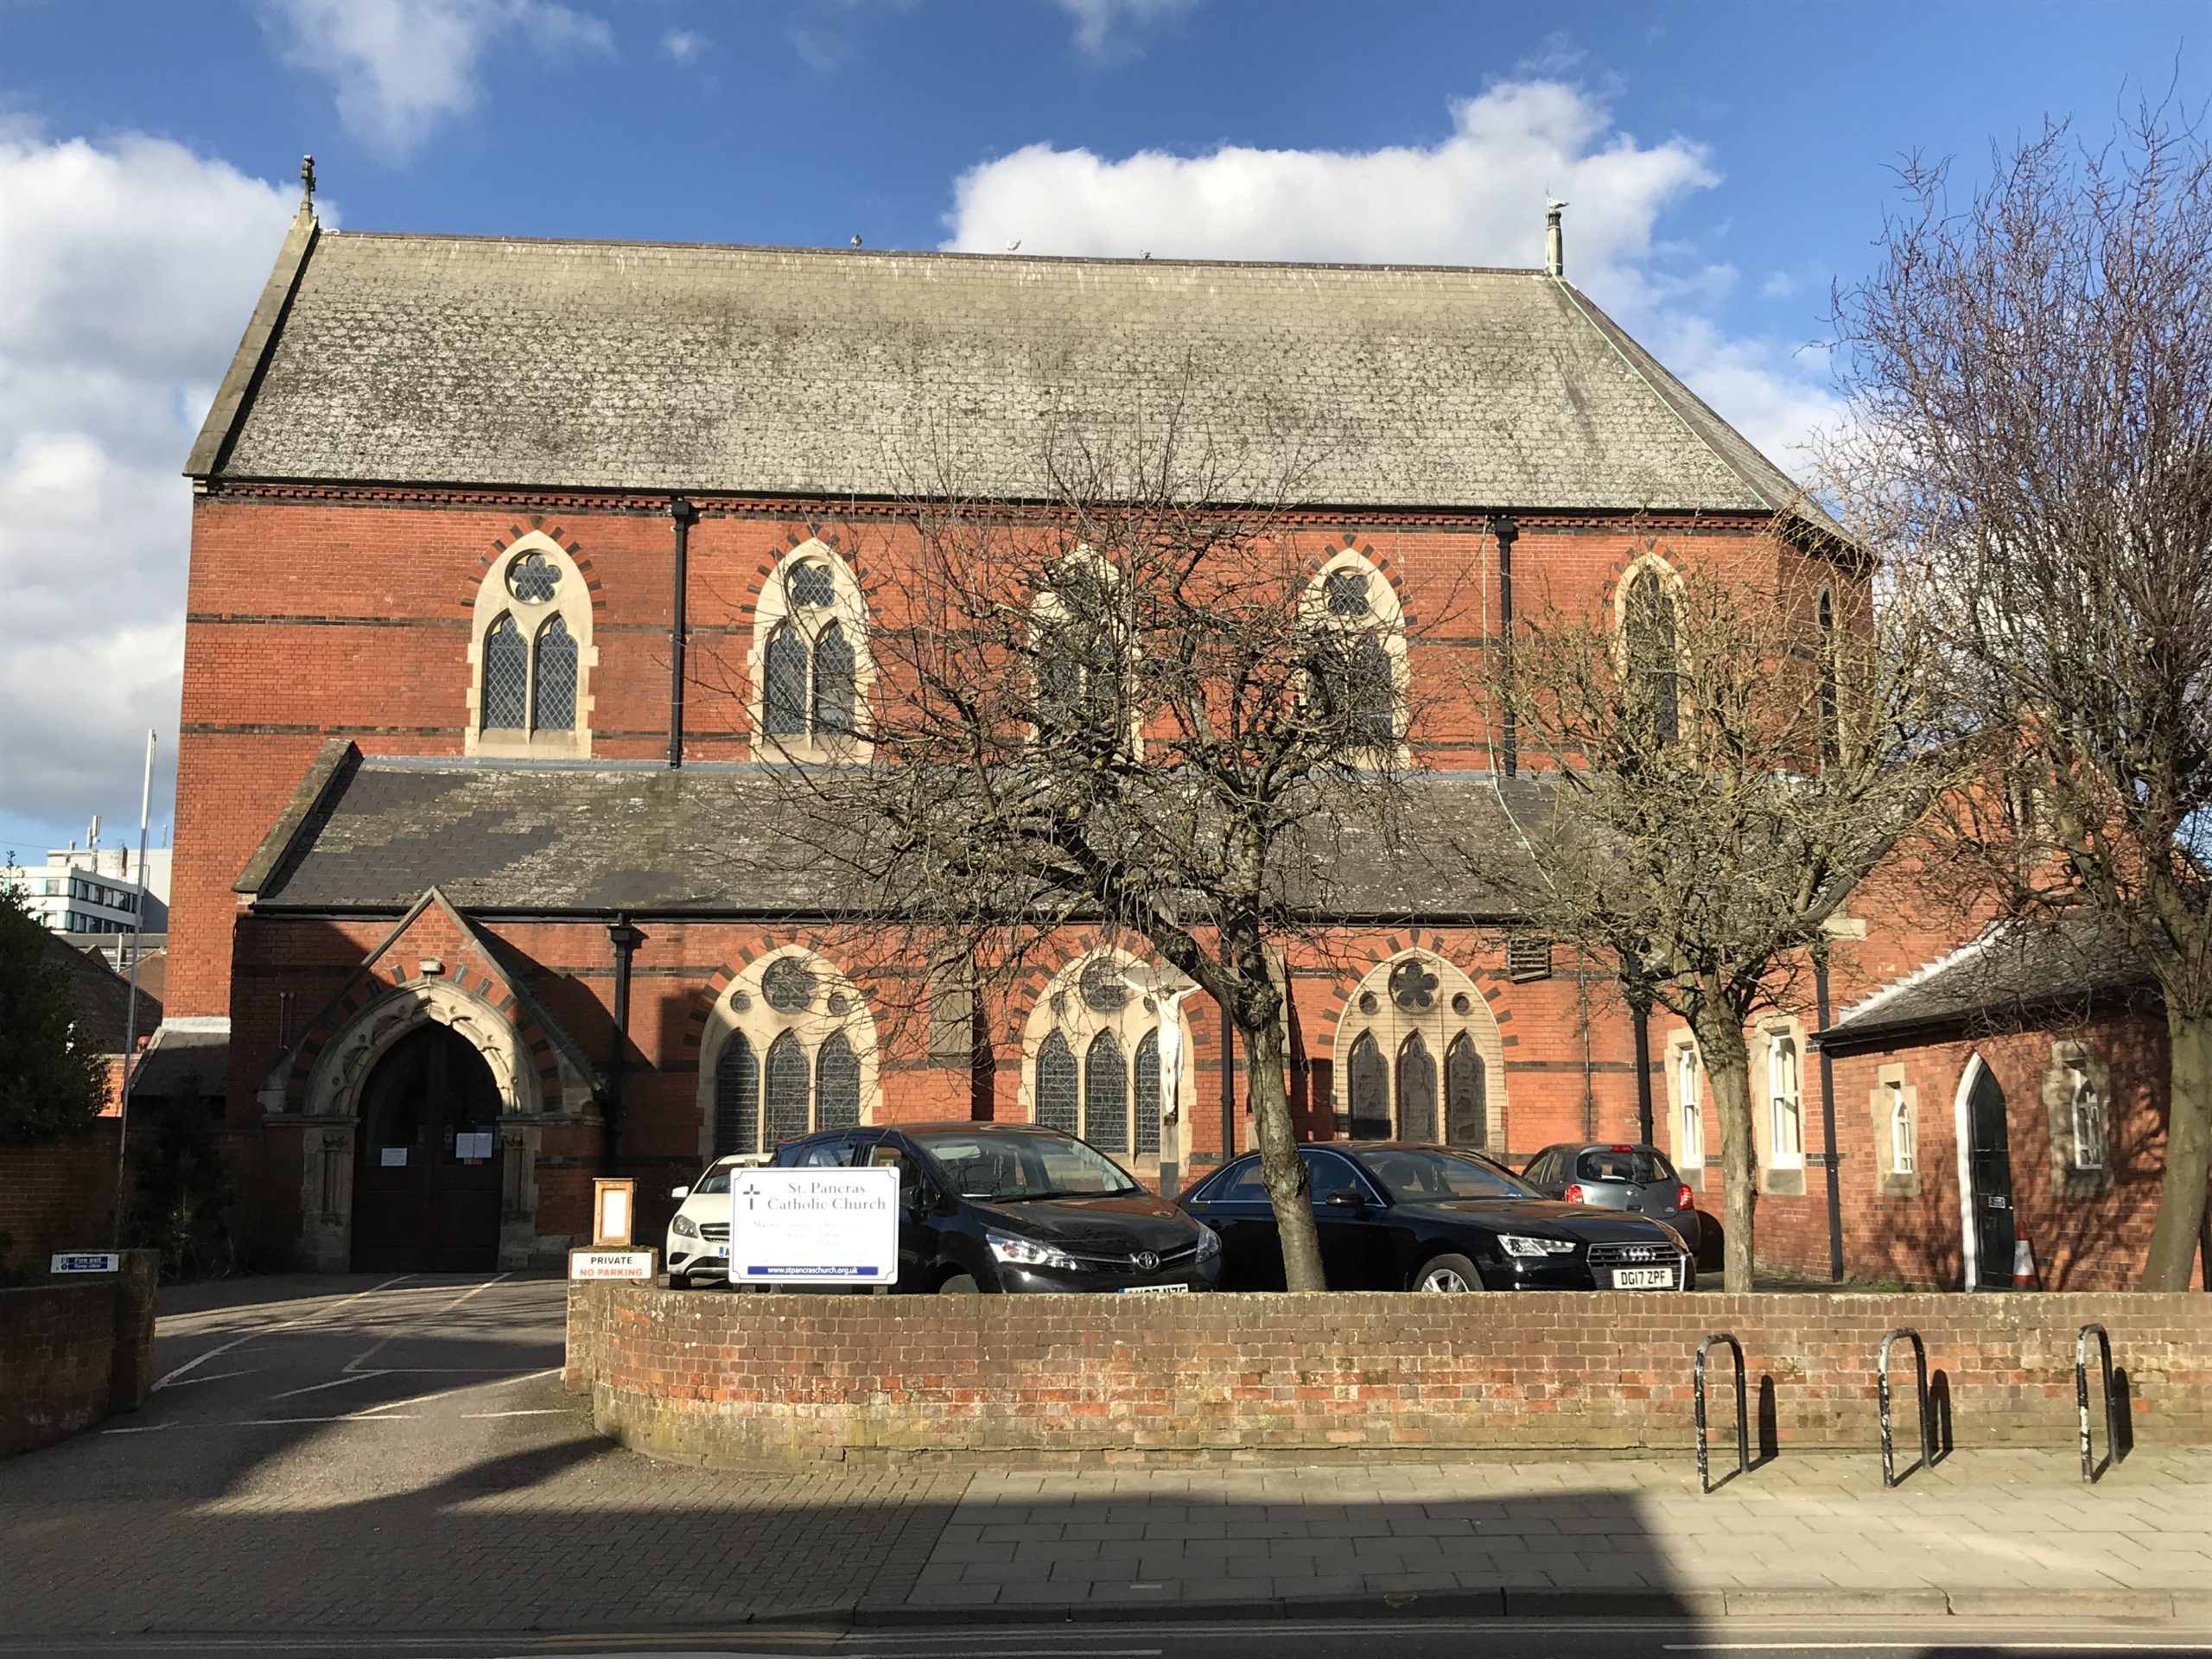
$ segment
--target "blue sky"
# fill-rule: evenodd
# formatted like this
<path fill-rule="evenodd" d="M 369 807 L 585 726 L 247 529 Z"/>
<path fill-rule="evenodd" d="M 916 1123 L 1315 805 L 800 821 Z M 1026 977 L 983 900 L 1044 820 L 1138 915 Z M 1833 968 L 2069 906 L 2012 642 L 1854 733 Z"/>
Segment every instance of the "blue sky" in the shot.
<path fill-rule="evenodd" d="M 2169 86 L 2201 105 L 2212 82 L 2203 5 L 1534 5 L 1230 0 L 255 0 L 96 5 L 79 0 L 0 0 L 0 852 L 136 821 L 138 747 L 149 725 L 174 755 L 188 502 L 176 473 L 295 202 L 299 154 L 315 151 L 327 215 L 350 227 L 639 238 L 997 250 L 1535 264 L 1547 194 L 1568 198 L 1568 272 L 1785 466 L 1837 411 L 1818 346 L 1828 283 L 1864 266 L 1897 156 L 1914 148 L 1978 170 L 1988 146 L 2060 113 L 2101 131 L 2123 92 Z"/>

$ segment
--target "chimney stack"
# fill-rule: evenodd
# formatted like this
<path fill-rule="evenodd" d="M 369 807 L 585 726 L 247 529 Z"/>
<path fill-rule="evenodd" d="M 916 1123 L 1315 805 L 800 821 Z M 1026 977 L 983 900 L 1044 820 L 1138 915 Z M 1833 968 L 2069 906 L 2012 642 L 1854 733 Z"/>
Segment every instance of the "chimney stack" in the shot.
<path fill-rule="evenodd" d="M 1546 273 L 1555 278 L 1564 278 L 1563 239 L 1561 223 L 1562 211 L 1569 203 L 1555 200 L 1548 202 L 1546 236 Z"/>

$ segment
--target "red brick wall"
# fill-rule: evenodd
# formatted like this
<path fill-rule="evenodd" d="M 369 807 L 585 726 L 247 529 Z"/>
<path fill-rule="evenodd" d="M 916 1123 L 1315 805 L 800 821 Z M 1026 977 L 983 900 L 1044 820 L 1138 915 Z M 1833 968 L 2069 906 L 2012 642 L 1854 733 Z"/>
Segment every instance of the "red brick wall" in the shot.
<path fill-rule="evenodd" d="M 609 1286 L 571 1286 L 569 1387 L 591 1389 L 598 1427 L 630 1445 L 664 1454 L 728 1462 L 876 1451 L 1108 1455 L 1380 1448 L 1662 1448 L 1686 1457 L 1693 1442 L 1692 1355 L 1701 1335 L 1725 1327 L 1744 1342 L 1755 1402 L 1768 1388 L 1781 1444 L 1878 1449 L 1874 1354 L 1885 1329 L 1916 1325 L 1946 1392 L 1955 1443 L 2070 1446 L 2076 1429 L 2072 1365 L 2076 1327 L 2093 1319 L 2107 1325 L 2133 1404 L 2139 1440 L 2174 1445 L 2212 1442 L 2212 1300 L 2193 1294 L 2002 1297 L 1577 1294 L 939 1298 L 715 1295 Z M 1732 1417 L 1725 1352 L 1716 1369 L 1713 1418 L 1725 1442 Z M 1900 1437 L 1912 1438 L 1910 1381 L 1901 1395 Z"/>
<path fill-rule="evenodd" d="M 127 1252 L 122 1274 L 24 1289 L 0 1290 L 0 1458 L 64 1440 L 117 1412 L 135 1410 L 150 1392 L 156 1263 L 152 1252 Z"/>
<path fill-rule="evenodd" d="M 0 1150 L 0 1232 L 9 1236 L 8 1262 L 43 1264 L 47 1256 L 56 1250 L 105 1248 L 111 1239 L 116 1184 L 116 1119 L 105 1117 L 84 1140 L 55 1145 Z"/>

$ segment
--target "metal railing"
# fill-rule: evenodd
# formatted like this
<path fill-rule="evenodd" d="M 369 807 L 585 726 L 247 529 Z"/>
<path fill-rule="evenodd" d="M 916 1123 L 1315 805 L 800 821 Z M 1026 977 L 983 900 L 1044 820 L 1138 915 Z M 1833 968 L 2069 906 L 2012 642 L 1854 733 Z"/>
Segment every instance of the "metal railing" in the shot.
<path fill-rule="evenodd" d="M 1697 1465 L 1701 1492 L 1709 1494 L 1713 1489 L 1709 1478 L 1706 1370 L 1709 1349 L 1716 1343 L 1726 1343 L 1733 1357 L 1736 1431 L 1738 1461 L 1735 1474 L 1746 1474 L 1750 1467 L 1745 1360 L 1741 1344 L 1732 1332 L 1716 1332 L 1701 1338 L 1695 1351 L 1694 1373 Z"/>
<path fill-rule="evenodd" d="M 1901 1338 L 1910 1340 L 1916 1368 L 1916 1394 L 1921 1452 L 1918 1468 L 1931 1467 L 1935 1460 L 1935 1426 L 1930 1408 L 1928 1371 L 1925 1348 L 1919 1332 L 1907 1326 L 1886 1331 L 1878 1350 L 1877 1364 L 1883 1484 L 1887 1490 L 1899 1483 L 1894 1466 L 1892 1402 L 1889 1361 L 1895 1344 Z"/>
<path fill-rule="evenodd" d="M 2120 1403 L 2114 1387 L 2114 1374 L 2109 1336 L 2101 1324 L 2091 1323 L 2080 1327 L 2075 1344 L 2075 1374 L 2082 1472 L 2085 1483 L 2094 1484 L 2101 1472 L 2094 1463 L 2086 1348 L 2093 1332 L 2099 1345 L 2106 1425 L 2108 1468 L 2122 1459 L 2125 1429 Z"/>

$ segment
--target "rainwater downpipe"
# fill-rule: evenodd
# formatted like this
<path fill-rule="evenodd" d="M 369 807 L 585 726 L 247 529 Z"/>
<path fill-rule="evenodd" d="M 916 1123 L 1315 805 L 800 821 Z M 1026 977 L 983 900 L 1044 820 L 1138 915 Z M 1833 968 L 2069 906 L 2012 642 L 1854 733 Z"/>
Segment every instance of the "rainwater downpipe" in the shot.
<path fill-rule="evenodd" d="M 1497 543 L 1500 609 L 1499 617 L 1501 663 L 1504 692 L 1502 754 L 1503 773 L 1508 778 L 1517 777 L 1517 723 L 1514 709 L 1513 610 L 1511 550 L 1518 532 L 1516 521 L 1509 514 L 1491 514 L 1486 525 Z"/>
<path fill-rule="evenodd" d="M 1654 1107 L 1650 1064 L 1649 1025 L 1652 1001 L 1649 995 L 1631 987 L 1629 995 L 1631 1014 L 1637 1097 L 1639 1142 L 1646 1146 L 1655 1145 Z"/>
<path fill-rule="evenodd" d="M 618 1172 L 618 1142 L 624 1103 L 632 956 L 646 937 L 622 913 L 608 926 L 608 936 L 613 950 L 613 1029 L 607 1064 L 603 1121 L 601 1166 L 604 1173 L 612 1176 Z"/>
<path fill-rule="evenodd" d="M 1845 1275 L 1844 1250 L 1840 1203 L 1840 1159 L 1836 1140 L 1833 1060 L 1826 1041 L 1820 1041 L 1820 1071 L 1824 1139 L 1831 1281 L 1840 1282 Z M 1825 1033 L 1831 1017 L 1827 952 L 1824 943 L 1815 944 L 1813 950 L 1817 1021 L 1820 1031 Z"/>
<path fill-rule="evenodd" d="M 688 581 L 688 540 L 690 530 L 699 516 L 696 510 L 685 497 L 671 496 L 669 508 L 674 528 L 674 567 L 671 639 L 671 670 L 668 766 L 679 769 L 683 763 Z"/>

